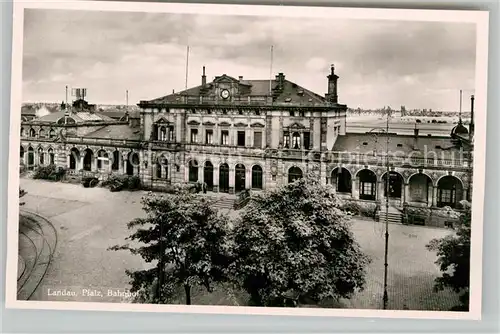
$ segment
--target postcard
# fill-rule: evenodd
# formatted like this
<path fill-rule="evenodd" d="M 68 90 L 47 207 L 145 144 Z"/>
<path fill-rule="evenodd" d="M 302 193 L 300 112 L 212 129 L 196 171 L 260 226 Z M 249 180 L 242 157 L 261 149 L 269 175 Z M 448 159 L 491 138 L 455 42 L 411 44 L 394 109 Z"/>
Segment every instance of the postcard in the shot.
<path fill-rule="evenodd" d="M 482 246 L 486 125 L 488 42 L 488 13 L 482 11 L 354 8 L 75 1 L 14 2 L 8 225 L 7 308 L 41 309 L 405 318 L 481 319 Z"/>

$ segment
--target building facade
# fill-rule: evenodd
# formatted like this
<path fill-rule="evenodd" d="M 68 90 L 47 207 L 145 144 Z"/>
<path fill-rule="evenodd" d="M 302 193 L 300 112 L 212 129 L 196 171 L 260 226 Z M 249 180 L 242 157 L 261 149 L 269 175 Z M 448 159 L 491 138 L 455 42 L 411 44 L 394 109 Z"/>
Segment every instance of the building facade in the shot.
<path fill-rule="evenodd" d="M 50 163 L 67 168 L 69 175 L 79 176 L 90 174 L 105 178 L 115 174 L 136 175 L 145 188 L 161 190 L 171 184 L 205 182 L 210 191 L 234 194 L 246 189 L 260 190 L 271 189 L 313 172 L 324 183 L 331 183 L 341 196 L 361 201 L 381 201 L 388 197 L 394 206 L 412 205 L 429 207 L 444 206 L 456 207 L 461 199 L 470 199 L 472 166 L 473 121 L 469 131 L 461 123 L 446 137 L 421 136 L 416 128 L 413 136 L 401 136 L 376 129 L 364 134 L 346 134 L 346 118 L 347 106 L 338 102 L 338 77 L 333 66 L 325 81 L 327 93 L 321 96 L 286 79 L 282 72 L 272 80 L 247 80 L 242 77 L 235 78 L 224 74 L 207 83 L 204 67 L 199 86 L 148 101 L 140 101 L 141 113 L 126 113 L 120 118 L 107 116 L 85 101 L 79 100 L 66 110 L 35 119 L 21 122 L 21 161 L 29 167 Z M 388 168 L 389 182 L 385 182 Z"/>

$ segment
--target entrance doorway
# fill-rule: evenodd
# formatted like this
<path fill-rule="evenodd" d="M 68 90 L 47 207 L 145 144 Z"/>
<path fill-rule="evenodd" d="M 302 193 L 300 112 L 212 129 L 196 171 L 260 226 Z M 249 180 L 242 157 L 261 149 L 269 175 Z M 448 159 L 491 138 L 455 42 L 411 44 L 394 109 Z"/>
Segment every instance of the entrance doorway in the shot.
<path fill-rule="evenodd" d="M 237 164 L 235 168 L 235 191 L 238 192 L 245 190 L 246 176 L 246 170 L 245 166 L 241 164 Z"/>
<path fill-rule="evenodd" d="M 225 163 L 219 166 L 219 191 L 221 192 L 228 193 L 229 191 L 229 166 Z"/>
<path fill-rule="evenodd" d="M 207 190 L 212 191 L 213 189 L 213 174 L 214 172 L 212 163 L 210 161 L 206 161 L 205 163 L 204 170 L 204 182 L 205 182 L 207 186 Z"/>

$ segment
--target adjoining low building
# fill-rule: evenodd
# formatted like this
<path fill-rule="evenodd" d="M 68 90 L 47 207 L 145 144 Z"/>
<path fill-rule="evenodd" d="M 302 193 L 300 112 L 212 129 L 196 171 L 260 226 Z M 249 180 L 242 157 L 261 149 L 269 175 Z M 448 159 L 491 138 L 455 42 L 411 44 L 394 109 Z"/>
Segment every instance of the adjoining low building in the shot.
<path fill-rule="evenodd" d="M 457 207 L 462 199 L 470 199 L 471 192 L 473 121 L 468 129 L 460 122 L 449 136 L 421 136 L 417 127 L 412 135 L 386 134 L 377 129 L 367 133 L 346 134 L 346 105 L 338 103 L 337 78 L 333 65 L 326 81 L 327 93 L 321 96 L 289 80 L 281 73 L 271 80 L 248 80 L 241 77 L 235 78 L 224 74 L 207 83 L 204 67 L 200 85 L 183 91 L 139 103 L 140 113 L 127 113 L 121 118 L 107 116 L 85 101 L 79 99 L 69 110 L 22 123 L 21 156 L 31 167 L 47 161 L 69 169 L 69 174 L 78 175 L 92 173 L 104 177 L 114 174 L 138 175 L 144 188 L 161 189 L 175 183 L 205 182 L 211 192 L 238 193 L 247 189 L 260 190 L 274 188 L 302 177 L 307 173 L 315 173 L 323 183 L 330 183 L 343 198 L 380 204 L 387 196 L 395 209 L 407 206 L 428 207 Z M 385 183 L 387 172 L 389 163 L 389 183 Z M 50 149 L 54 157 L 45 158 Z"/>

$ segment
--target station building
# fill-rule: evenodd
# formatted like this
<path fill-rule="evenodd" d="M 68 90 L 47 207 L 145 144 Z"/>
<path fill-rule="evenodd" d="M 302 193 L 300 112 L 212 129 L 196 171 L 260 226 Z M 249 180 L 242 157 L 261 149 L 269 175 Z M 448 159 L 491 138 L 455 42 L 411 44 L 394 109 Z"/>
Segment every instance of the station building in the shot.
<path fill-rule="evenodd" d="M 236 194 L 246 189 L 258 190 L 271 189 L 313 172 L 324 183 L 332 184 L 340 195 L 355 200 L 381 203 L 387 196 L 393 206 L 456 207 L 461 200 L 470 198 L 472 183 L 473 120 L 467 129 L 460 121 L 448 136 L 422 136 L 416 127 L 413 135 L 399 135 L 379 129 L 359 134 L 346 133 L 347 105 L 339 103 L 337 73 L 332 65 L 325 81 L 326 94 L 319 95 L 289 80 L 281 72 L 271 80 L 250 80 L 223 74 L 208 82 L 203 68 L 199 86 L 151 100 L 138 102 L 141 112 L 126 112 L 120 117 L 110 117 L 83 99 L 78 100 L 63 110 L 46 116 L 22 121 L 20 157 L 22 163 L 30 168 L 49 163 L 66 168 L 69 176 L 78 178 L 89 174 L 105 179 L 114 174 L 138 176 L 145 188 L 160 190 L 172 184 L 206 182 L 209 191 Z"/>

